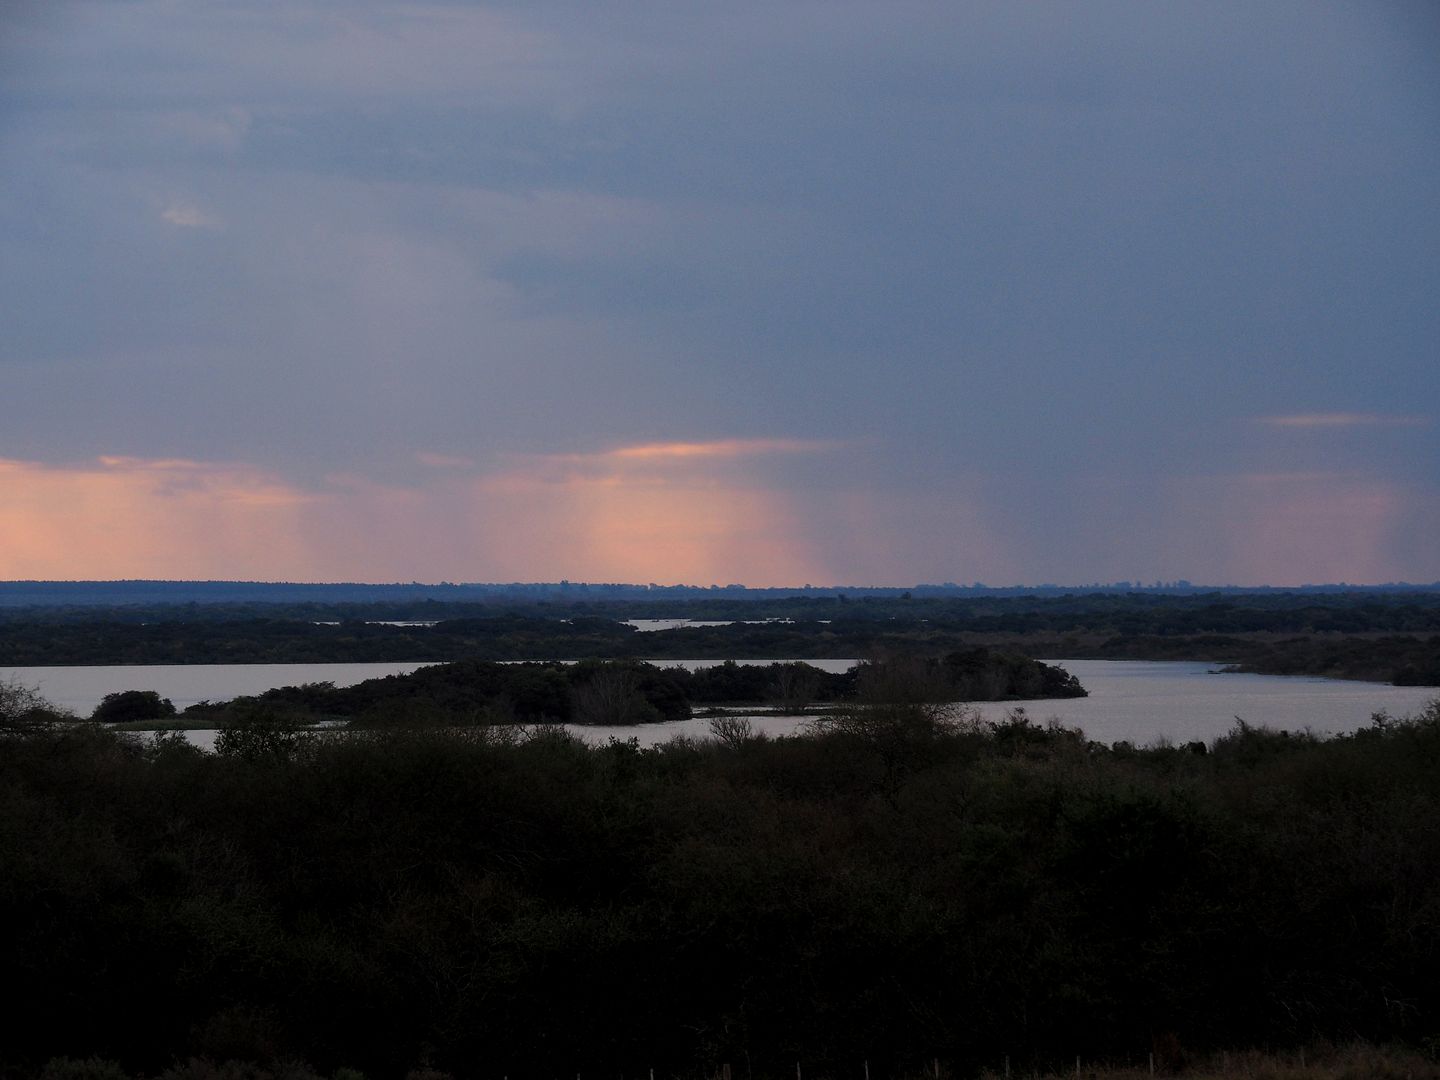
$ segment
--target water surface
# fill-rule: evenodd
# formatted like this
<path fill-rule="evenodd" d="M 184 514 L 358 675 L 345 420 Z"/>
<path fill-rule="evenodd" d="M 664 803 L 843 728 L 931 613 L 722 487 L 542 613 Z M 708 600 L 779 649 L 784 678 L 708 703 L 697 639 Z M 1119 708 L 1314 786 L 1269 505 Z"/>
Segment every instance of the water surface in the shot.
<path fill-rule="evenodd" d="M 1384 709 L 1396 717 L 1416 713 L 1440 695 L 1440 688 L 1395 687 L 1387 684 L 1288 676 L 1217 673 L 1218 664 L 1203 662 L 1075 660 L 1046 660 L 1074 674 L 1090 693 L 1090 697 L 1003 703 L 983 703 L 973 706 L 988 720 L 1001 720 L 1009 710 L 1021 706 L 1035 722 L 1055 721 L 1083 730 L 1090 739 L 1110 744 L 1121 740 L 1144 746 L 1163 739 L 1176 743 L 1195 741 L 1210 742 L 1232 730 L 1238 717 L 1255 726 L 1332 735 L 1368 726 L 1372 713 Z M 642 745 L 654 745 L 676 735 L 708 737 L 709 719 L 697 718 L 688 721 L 621 728 L 571 728 L 590 743 L 603 743 L 610 737 L 638 739 Z M 813 718 L 749 715 L 753 728 L 774 735 L 792 734 L 813 723 Z"/>
<path fill-rule="evenodd" d="M 998 719 L 1018 703 L 1037 721 L 1057 720 L 1107 744 L 1123 739 L 1141 746 L 1163 738 L 1174 742 L 1211 741 L 1232 729 L 1238 717 L 1255 726 L 1336 734 L 1368 725 L 1372 713 L 1383 709 L 1397 716 L 1415 713 L 1440 695 L 1440 689 L 1302 677 L 1215 673 L 1216 665 L 1203 662 L 1051 660 L 1079 678 L 1090 697 L 977 705 L 986 719 Z M 0 672 L 37 689 L 52 702 L 87 717 L 106 693 L 133 689 L 154 690 L 181 709 L 200 700 L 222 700 L 279 686 L 327 681 L 341 687 L 377 677 L 408 672 L 427 665 L 416 663 L 309 664 L 52 667 L 12 668 Z M 708 737 L 709 719 L 698 718 L 679 722 L 623 728 L 571 728 L 589 742 L 634 738 L 649 746 L 678 735 Z M 773 735 L 791 734 L 811 722 L 807 717 L 751 716 L 754 726 Z M 656 664 L 698 669 L 725 662 L 720 660 L 656 660 Z M 828 671 L 845 671 L 855 659 L 804 661 Z M 199 745 L 213 745 L 214 732 L 191 732 L 186 736 Z M 767 664 L 773 660 L 747 660 L 742 663 Z"/>
<path fill-rule="evenodd" d="M 126 665 L 26 667 L 0 670 L 0 677 L 10 676 L 26 686 L 34 687 L 51 703 L 86 718 L 107 694 L 129 690 L 152 690 L 173 703 L 178 711 L 204 700 L 221 701 L 243 695 L 256 695 L 274 687 L 323 682 L 345 687 L 371 678 L 408 673 L 426 665 L 422 663 L 306 663 L 300 664 Z"/>
<path fill-rule="evenodd" d="M 49 702 L 85 718 L 90 715 L 106 694 L 129 690 L 153 690 L 182 710 L 201 701 L 221 701 L 244 695 L 255 695 L 276 687 L 328 681 L 341 688 L 369 679 L 410 672 L 430 664 L 412 661 L 407 663 L 322 663 L 205 665 L 116 665 L 28 667 L 0 669 L 0 677 L 13 677 L 23 685 L 36 688 Z M 660 666 L 674 666 L 695 670 L 720 664 L 723 660 L 662 659 L 649 661 Z M 803 661 L 828 672 L 843 672 L 859 661 L 852 659 L 812 660 Z M 748 660 L 741 663 L 766 665 L 776 660 Z"/>

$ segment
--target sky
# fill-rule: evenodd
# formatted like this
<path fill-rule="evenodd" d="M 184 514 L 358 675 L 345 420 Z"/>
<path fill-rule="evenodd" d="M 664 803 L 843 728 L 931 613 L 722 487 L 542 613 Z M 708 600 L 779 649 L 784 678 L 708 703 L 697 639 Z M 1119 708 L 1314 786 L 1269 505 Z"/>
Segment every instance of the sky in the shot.
<path fill-rule="evenodd" d="M 605 581 L 760 585 L 1172 581 L 1239 585 L 1440 581 L 1440 8 L 1427 0 L 1016 0 L 723 3 L 429 0 L 0 0 L 0 579 L 176 578 L 338 581 Z"/>

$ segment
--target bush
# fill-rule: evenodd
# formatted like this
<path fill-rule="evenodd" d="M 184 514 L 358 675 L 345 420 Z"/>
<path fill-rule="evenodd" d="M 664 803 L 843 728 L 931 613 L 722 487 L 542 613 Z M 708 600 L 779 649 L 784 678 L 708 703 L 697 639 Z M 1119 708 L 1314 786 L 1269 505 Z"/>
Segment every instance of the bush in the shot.
<path fill-rule="evenodd" d="M 314 744 L 315 736 L 302 721 L 267 709 L 259 708 L 245 711 L 220 732 L 216 739 L 215 751 L 222 756 L 254 761 L 291 758 L 298 750 Z"/>
<path fill-rule="evenodd" d="M 0 679 L 0 731 L 21 731 L 42 729 L 57 722 L 74 718 L 67 713 L 55 707 L 41 695 L 37 689 L 25 685 L 11 677 Z"/>
<path fill-rule="evenodd" d="M 91 720 L 102 723 L 119 723 L 138 722 L 166 718 L 176 715 L 176 710 L 169 698 L 162 698 L 154 690 L 127 690 L 106 695 L 91 715 Z"/>

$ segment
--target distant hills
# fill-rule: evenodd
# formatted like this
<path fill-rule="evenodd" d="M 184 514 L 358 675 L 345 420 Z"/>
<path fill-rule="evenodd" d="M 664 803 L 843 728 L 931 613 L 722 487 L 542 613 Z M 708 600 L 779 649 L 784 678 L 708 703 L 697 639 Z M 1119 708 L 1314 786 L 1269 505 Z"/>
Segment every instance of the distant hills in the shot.
<path fill-rule="evenodd" d="M 1036 597 L 1116 593 L 1138 593 L 1164 595 L 1247 594 L 1338 594 L 1440 592 L 1440 582 L 1425 584 L 1389 583 L 1376 585 L 1318 584 L 1295 587 L 1195 585 L 1187 581 L 1145 583 L 1125 581 L 1106 584 L 1009 586 L 949 583 L 902 586 L 811 585 L 753 588 L 738 584 L 702 586 L 625 583 L 544 582 L 534 583 L 310 583 L 288 582 L 123 580 L 117 581 L 0 581 L 0 607 L 167 605 L 172 604 L 344 604 L 436 602 L 459 603 L 562 601 L 697 600 L 760 601 L 794 597 L 921 598 L 1029 596 Z"/>

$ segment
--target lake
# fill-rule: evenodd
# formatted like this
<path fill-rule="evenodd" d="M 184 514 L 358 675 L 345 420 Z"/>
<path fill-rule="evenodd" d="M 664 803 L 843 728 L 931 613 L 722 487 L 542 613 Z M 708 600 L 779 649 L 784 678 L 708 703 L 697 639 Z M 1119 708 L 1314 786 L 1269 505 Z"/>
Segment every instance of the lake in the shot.
<path fill-rule="evenodd" d="M 1301 677 L 1217 673 L 1217 664 L 1203 662 L 1072 660 L 1046 660 L 1074 674 L 1090 693 L 1090 697 L 979 704 L 975 706 L 985 719 L 1000 720 L 1011 708 L 1023 707 L 1033 720 L 1042 723 L 1052 719 L 1083 730 L 1089 738 L 1109 744 L 1123 740 L 1142 746 L 1163 738 L 1178 743 L 1199 740 L 1209 742 L 1231 730 L 1238 716 L 1255 726 L 1333 734 L 1365 727 L 1376 710 L 1384 709 L 1397 716 L 1415 713 L 1440 695 L 1440 689 Z M 574 726 L 570 728 L 590 743 L 603 743 L 609 738 L 638 738 L 642 745 L 652 745 L 677 735 L 708 737 L 709 719 L 697 718 L 668 724 L 599 729 Z M 774 735 L 792 734 L 811 723 L 813 718 L 749 715 L 753 728 Z"/>
<path fill-rule="evenodd" d="M 178 665 L 57 666 L 0 669 L 0 677 L 11 676 L 24 685 L 37 688 L 41 695 L 53 704 L 83 717 L 90 715 L 106 694 L 129 690 L 154 690 L 182 710 L 203 700 L 220 701 L 243 695 L 255 695 L 275 687 L 328 681 L 343 686 L 388 675 L 409 673 L 426 664 L 417 663 L 307 663 L 301 664 Z"/>
<path fill-rule="evenodd" d="M 1019 702 L 1037 722 L 1052 719 L 1083 729 L 1090 738 L 1107 743 L 1125 740 L 1141 745 L 1163 738 L 1176 742 L 1213 740 L 1232 728 L 1237 716 L 1256 726 L 1334 734 L 1366 726 L 1372 713 L 1382 708 L 1397 716 L 1416 712 L 1440 695 L 1440 689 L 1299 677 L 1215 673 L 1215 664 L 1201 662 L 1051 660 L 1076 676 L 1091 693 L 1087 698 Z M 182 709 L 201 700 L 222 700 L 279 686 L 328 681 L 340 686 L 417 669 L 422 663 L 40 667 L 3 669 L 0 674 L 38 688 L 47 699 L 84 717 L 107 693 L 125 690 L 154 690 Z M 589 742 L 635 737 L 648 746 L 678 735 L 708 736 L 709 720 L 699 718 L 681 722 L 625 728 L 572 728 Z M 775 735 L 792 733 L 809 721 L 805 717 L 752 716 L 754 727 Z M 997 719 L 1017 703 L 988 703 L 978 706 L 985 717 Z M 700 668 L 724 662 L 717 660 L 664 660 L 658 664 Z M 844 671 L 854 660 L 806 661 L 830 671 Z M 213 744 L 213 732 L 188 733 L 200 746 Z M 743 661 L 763 665 L 771 660 Z"/>
<path fill-rule="evenodd" d="M 244 695 L 257 695 L 271 688 L 325 682 L 344 687 L 370 679 L 410 672 L 430 664 L 415 662 L 407 663 L 327 663 L 199 665 L 115 665 L 0 668 L 0 678 L 11 677 L 25 686 L 37 688 L 48 701 L 81 717 L 89 716 L 106 694 L 129 690 L 153 690 L 182 710 L 201 701 L 221 701 Z M 859 662 L 853 659 L 803 661 L 828 672 L 842 672 Z M 656 660 L 657 665 L 698 669 L 721 664 L 724 660 Z M 743 663 L 770 664 L 772 660 L 751 660 Z"/>

